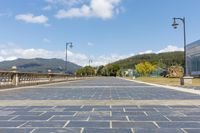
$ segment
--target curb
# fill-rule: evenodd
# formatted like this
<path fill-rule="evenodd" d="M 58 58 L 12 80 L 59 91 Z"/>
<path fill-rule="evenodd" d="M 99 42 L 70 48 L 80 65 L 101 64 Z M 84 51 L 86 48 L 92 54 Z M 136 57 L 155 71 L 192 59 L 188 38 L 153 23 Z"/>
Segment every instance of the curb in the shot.
<path fill-rule="evenodd" d="M 187 89 L 189 88 L 185 89 L 187 88 L 178 87 L 163 85 L 162 85 L 151 83 L 141 81 L 128 79 L 123 78 L 119 78 L 121 79 L 134 82 L 140 83 L 153 86 L 160 87 L 173 90 L 184 92 L 194 94 L 200 95 L 200 91 L 199 90 Z"/>

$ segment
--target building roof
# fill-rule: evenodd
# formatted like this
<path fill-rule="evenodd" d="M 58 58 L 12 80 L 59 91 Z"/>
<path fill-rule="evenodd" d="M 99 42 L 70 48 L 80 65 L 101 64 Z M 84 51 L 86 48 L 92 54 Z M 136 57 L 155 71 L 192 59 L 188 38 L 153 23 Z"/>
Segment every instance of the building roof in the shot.
<path fill-rule="evenodd" d="M 198 40 L 196 41 L 191 43 L 187 45 L 188 48 L 197 47 L 195 46 L 200 46 L 200 40 Z"/>

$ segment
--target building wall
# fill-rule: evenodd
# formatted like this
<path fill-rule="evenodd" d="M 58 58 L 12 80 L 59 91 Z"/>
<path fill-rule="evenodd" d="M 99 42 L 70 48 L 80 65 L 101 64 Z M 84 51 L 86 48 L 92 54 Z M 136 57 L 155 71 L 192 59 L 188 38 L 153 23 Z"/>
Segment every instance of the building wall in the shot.
<path fill-rule="evenodd" d="M 188 45 L 187 46 L 187 55 L 188 69 L 189 73 L 193 76 L 200 76 L 200 40 L 195 42 L 194 42 Z"/>

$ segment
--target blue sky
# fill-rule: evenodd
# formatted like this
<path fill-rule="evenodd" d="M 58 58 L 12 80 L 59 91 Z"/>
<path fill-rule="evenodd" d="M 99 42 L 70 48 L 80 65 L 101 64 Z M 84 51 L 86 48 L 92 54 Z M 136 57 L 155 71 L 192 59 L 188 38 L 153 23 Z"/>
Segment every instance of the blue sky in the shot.
<path fill-rule="evenodd" d="M 178 50 L 182 50 L 183 45 L 182 26 L 181 24 L 177 30 L 174 30 L 171 26 L 173 16 L 174 17 L 181 17 L 185 16 L 187 20 L 187 43 L 200 39 L 200 18 L 199 14 L 200 10 L 199 6 L 200 2 L 199 0 L 17 0 L 0 0 L 0 11 L 0 61 L 6 60 L 10 60 L 18 58 L 32 58 L 36 57 L 53 58 L 64 58 L 64 53 L 65 43 L 69 41 L 74 43 L 74 48 L 69 50 L 69 60 L 82 65 L 87 65 L 90 58 L 93 60 L 93 65 L 97 65 L 104 64 L 139 53 L 161 52 Z"/>

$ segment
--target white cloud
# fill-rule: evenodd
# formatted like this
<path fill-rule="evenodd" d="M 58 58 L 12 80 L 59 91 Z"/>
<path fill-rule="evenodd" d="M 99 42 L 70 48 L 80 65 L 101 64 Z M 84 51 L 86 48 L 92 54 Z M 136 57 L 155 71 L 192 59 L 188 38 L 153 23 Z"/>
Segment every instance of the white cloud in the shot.
<path fill-rule="evenodd" d="M 90 5 L 86 4 L 81 5 L 81 7 L 75 8 L 70 8 L 69 10 L 65 10 L 63 9 L 58 11 L 56 15 L 55 16 L 59 19 L 68 18 L 72 18 L 77 17 L 75 18 L 83 17 L 87 17 L 85 18 L 92 17 L 97 17 L 105 20 L 108 19 L 112 18 L 114 14 L 119 14 L 119 10 L 120 11 L 117 6 L 118 6 L 121 1 L 122 0 L 91 0 L 89 4 Z"/>
<path fill-rule="evenodd" d="M 48 43 L 52 43 L 50 42 L 52 41 L 47 38 L 43 38 L 43 42 Z"/>
<path fill-rule="evenodd" d="M 19 47 L 13 43 L 8 43 L 6 44 L 0 44 L 0 61 L 11 60 L 13 60 L 19 58 L 31 59 L 32 58 L 44 58 L 48 59 L 53 58 L 65 59 L 65 51 L 53 51 L 42 49 L 36 49 L 32 48 L 28 49 L 24 49 Z M 93 61 L 91 65 L 96 66 L 103 65 L 131 56 L 132 55 L 117 55 L 119 54 L 104 55 L 97 57 L 90 57 L 85 54 L 80 53 L 76 53 L 69 51 L 68 52 L 68 60 L 75 63 L 83 66 L 88 65 L 89 58 L 90 59 L 94 60 Z"/>
<path fill-rule="evenodd" d="M 42 10 L 47 11 L 51 10 L 52 8 L 52 6 L 50 5 L 48 5 L 44 7 L 43 6 Z"/>
<path fill-rule="evenodd" d="M 17 21 L 18 20 L 23 21 L 27 23 L 44 24 L 47 24 L 48 20 L 49 19 L 45 16 L 44 15 L 36 16 L 30 13 L 27 14 L 20 14 L 15 17 Z"/>
<path fill-rule="evenodd" d="M 131 56 L 133 56 L 133 54 L 121 55 L 116 54 L 112 54 L 110 55 L 104 55 L 97 57 L 92 57 L 92 61 L 94 61 L 90 64 L 93 66 L 96 66 L 105 65 L 119 60 L 130 57 Z"/>
<path fill-rule="evenodd" d="M 154 52 L 151 50 L 146 50 L 148 51 L 140 52 L 139 51 L 139 55 L 145 54 L 149 54 Z"/>
<path fill-rule="evenodd" d="M 161 53 L 169 52 L 180 51 L 184 51 L 184 49 L 182 48 L 180 48 L 176 46 L 172 45 L 168 45 L 167 47 L 158 51 L 149 50 L 142 52 L 137 53 L 140 55 L 143 54 L 158 53 L 156 54 Z"/>
<path fill-rule="evenodd" d="M 53 58 L 65 59 L 65 51 L 53 51 L 42 49 L 33 49 L 35 48 L 26 49 L 20 48 L 15 45 L 7 43 L 8 44 L 0 44 L 0 61 L 11 60 L 13 60 L 19 58 L 31 59 L 32 58 L 44 58 L 48 59 Z M 68 52 L 68 57 L 69 61 L 76 63 L 80 65 L 85 65 L 88 60 L 88 57 L 85 55 L 80 53 L 76 53 L 69 51 Z"/>
<path fill-rule="evenodd" d="M 167 47 L 157 52 L 158 53 L 169 52 L 180 51 L 184 51 L 184 49 L 182 48 L 176 47 L 178 46 L 168 45 Z"/>
<path fill-rule="evenodd" d="M 47 3 L 52 4 L 56 4 L 67 5 L 71 5 L 76 4 L 82 1 L 80 0 L 45 0 Z"/>
<path fill-rule="evenodd" d="M 53 51 L 42 49 L 36 49 L 32 48 L 28 49 L 24 49 L 19 47 L 13 43 L 9 43 L 5 44 L 0 44 L 0 61 L 9 60 L 13 60 L 19 58 L 24 58 L 28 59 L 35 58 L 48 58 L 46 59 L 54 58 L 65 59 L 65 51 Z M 133 56 L 135 54 L 127 54 L 121 55 L 117 54 L 103 55 L 97 57 L 93 56 L 87 56 L 86 54 L 80 53 L 76 53 L 69 51 L 68 52 L 68 60 L 75 63 L 83 66 L 88 65 L 89 59 L 92 59 L 93 62 L 90 64 L 93 66 L 105 65 L 119 60 Z M 171 45 L 170 45 L 160 51 L 154 52 L 151 50 L 150 50 L 144 52 L 140 52 L 140 54 L 145 53 L 159 53 L 164 52 L 179 51 L 183 51 L 183 48 L 179 48 L 175 46 Z"/>

